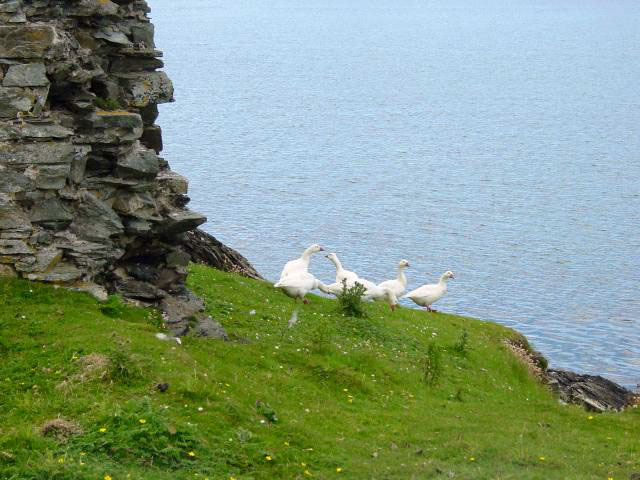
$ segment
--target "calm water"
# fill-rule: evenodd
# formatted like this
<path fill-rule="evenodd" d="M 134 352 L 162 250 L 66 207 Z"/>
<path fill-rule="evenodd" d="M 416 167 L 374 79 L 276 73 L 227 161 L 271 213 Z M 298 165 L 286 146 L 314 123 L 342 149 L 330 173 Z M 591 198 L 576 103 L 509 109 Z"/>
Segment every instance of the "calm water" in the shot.
<path fill-rule="evenodd" d="M 604 375 L 630 386 L 640 382 L 640 13 L 636 0 L 489 0 L 481 3 L 474 0 L 264 1 L 150 0 L 158 47 L 165 51 L 166 69 L 175 83 L 177 103 L 160 107 L 166 157 L 174 169 L 190 178 L 191 207 L 209 216 L 205 229 L 246 255 L 267 278 L 276 279 L 285 261 L 297 256 L 309 243 L 320 242 L 338 253 L 346 267 L 378 282 L 392 277 L 397 260 L 410 259 L 410 288 L 432 281 L 449 268 L 458 274 L 438 308 L 511 326 L 527 335 L 555 366 Z M 317 255 L 311 270 L 327 282 L 335 273 L 329 261 Z"/>

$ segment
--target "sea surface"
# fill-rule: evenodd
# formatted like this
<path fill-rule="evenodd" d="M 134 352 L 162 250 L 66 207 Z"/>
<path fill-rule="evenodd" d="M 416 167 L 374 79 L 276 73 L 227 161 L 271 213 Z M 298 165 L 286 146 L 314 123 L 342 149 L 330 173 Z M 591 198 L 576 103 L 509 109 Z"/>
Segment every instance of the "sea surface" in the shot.
<path fill-rule="evenodd" d="M 348 0 L 150 0 L 158 47 L 165 52 L 166 70 L 174 82 L 176 103 L 160 106 L 165 158 L 190 181 L 191 208 L 207 215 L 206 230 L 245 255 L 266 278 L 276 280 L 283 264 L 315 241 L 338 253 L 346 268 L 377 282 L 394 277 L 398 260 L 410 259 L 409 288 L 433 282 L 447 269 L 457 273 L 438 309 L 508 325 L 525 334 L 555 367 L 603 375 L 631 387 L 640 382 L 640 11 L 637 0 Z M 317 254 L 310 269 L 325 282 L 332 282 L 335 272 L 329 260 Z"/>

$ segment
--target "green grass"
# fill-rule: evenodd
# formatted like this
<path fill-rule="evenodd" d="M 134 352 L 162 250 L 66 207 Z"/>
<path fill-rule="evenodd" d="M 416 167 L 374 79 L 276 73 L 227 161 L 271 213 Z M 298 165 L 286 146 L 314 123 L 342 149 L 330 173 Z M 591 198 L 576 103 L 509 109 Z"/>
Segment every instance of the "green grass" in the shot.
<path fill-rule="evenodd" d="M 189 279 L 191 288 L 207 300 L 209 313 L 223 324 L 233 341 L 227 342 L 187 337 L 181 345 L 155 339 L 159 317 L 153 311 L 124 307 L 116 298 L 103 306 L 87 295 L 18 280 L 0 279 L 0 480 L 8 479 L 139 479 L 421 479 L 625 479 L 640 469 L 639 410 L 593 416 L 576 406 L 560 405 L 507 350 L 502 341 L 516 333 L 503 327 L 468 318 L 402 309 L 391 314 L 386 304 L 366 304 L 367 318 L 350 318 L 336 313 L 336 301 L 312 296 L 310 305 L 300 305 L 297 325 L 287 328 L 295 303 L 270 285 L 195 265 Z M 59 417 L 76 423 L 83 431 L 65 441 L 39 433 L 44 422 Z M 85 355 L 98 354 L 109 362 L 103 369 L 87 370 Z M 428 381 L 434 364 L 440 369 L 435 382 Z M 164 394 L 155 387 L 158 383 L 170 384 Z"/>

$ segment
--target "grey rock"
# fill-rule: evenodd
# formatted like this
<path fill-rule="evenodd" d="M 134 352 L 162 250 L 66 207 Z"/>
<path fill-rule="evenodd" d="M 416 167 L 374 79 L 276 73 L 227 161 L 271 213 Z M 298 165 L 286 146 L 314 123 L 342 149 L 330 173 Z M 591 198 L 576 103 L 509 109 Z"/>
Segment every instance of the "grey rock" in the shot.
<path fill-rule="evenodd" d="M 100 242 L 108 241 L 111 236 L 125 232 L 119 217 L 111 207 L 97 198 L 96 196 L 86 190 L 80 194 L 80 202 L 77 206 L 75 218 L 70 228 L 79 238 L 91 241 Z"/>
<path fill-rule="evenodd" d="M 157 180 L 161 188 L 164 189 L 173 194 L 186 194 L 188 190 L 188 180 L 184 177 L 170 170 L 165 170 L 160 172 L 157 178 Z"/>
<path fill-rule="evenodd" d="M 6 122 L 0 125 L 0 141 L 13 140 L 23 140 L 33 139 L 37 140 L 56 139 L 64 139 L 69 137 L 73 134 L 73 130 L 69 129 L 58 124 L 46 123 L 35 123 L 28 118 L 24 123 L 12 123 Z"/>
<path fill-rule="evenodd" d="M 127 36 L 123 33 L 119 31 L 112 29 L 106 29 L 106 28 L 98 31 L 93 34 L 94 38 L 102 39 L 112 43 L 126 46 L 131 45 L 131 42 Z"/>
<path fill-rule="evenodd" d="M 140 219 L 136 218 L 125 219 L 124 224 L 126 233 L 136 235 L 142 235 L 151 232 L 151 223 L 145 220 Z"/>
<path fill-rule="evenodd" d="M 143 127 L 142 120 L 139 114 L 121 111 L 110 112 L 102 111 L 97 111 L 89 116 L 84 123 L 91 132 L 83 136 L 83 140 L 95 143 L 103 143 L 112 144 L 131 143 L 138 139 L 142 135 Z"/>
<path fill-rule="evenodd" d="M 108 293 L 106 289 L 102 286 L 92 282 L 86 282 L 80 281 L 73 284 L 69 287 L 72 290 L 88 293 L 96 299 L 101 302 L 106 302 L 108 299 Z"/>
<path fill-rule="evenodd" d="M 143 133 L 140 139 L 141 143 L 148 148 L 154 150 L 158 155 L 163 149 L 162 136 L 161 127 L 157 125 L 152 125 L 144 127 Z"/>
<path fill-rule="evenodd" d="M 38 115 L 42 110 L 46 101 L 49 89 L 48 87 L 6 87 L 2 86 L 0 89 L 0 117 L 9 118 L 15 118 L 20 114 L 33 114 Z"/>
<path fill-rule="evenodd" d="M 61 201 L 54 197 L 52 197 L 41 202 L 33 206 L 30 212 L 30 216 L 31 222 L 43 226 L 44 228 L 57 230 L 67 227 L 73 219 L 73 215 L 70 211 Z"/>
<path fill-rule="evenodd" d="M 164 218 L 158 223 L 158 232 L 165 235 L 181 233 L 192 230 L 206 221 L 206 217 L 196 212 L 185 210 L 176 211 L 166 214 Z"/>
<path fill-rule="evenodd" d="M 37 58 L 43 58 L 48 51 L 53 45 L 56 38 L 56 33 L 54 27 L 47 25 L 32 25 L 24 26 L 0 26 L 0 57 L 11 58 L 22 58 L 26 59 Z"/>
<path fill-rule="evenodd" d="M 174 92 L 172 83 L 164 72 L 139 72 L 141 73 L 115 74 L 119 79 L 128 103 L 133 107 L 144 107 L 152 103 L 165 103 L 173 101 L 173 94 Z"/>
<path fill-rule="evenodd" d="M 162 219 L 162 218 L 159 214 L 155 199 L 150 194 L 144 193 L 135 193 L 133 194 L 123 194 L 118 196 L 113 204 L 113 209 L 120 213 L 120 214 L 145 220 L 158 221 Z"/>
<path fill-rule="evenodd" d="M 136 149 L 128 155 L 119 158 L 117 162 L 117 174 L 123 177 L 148 178 L 154 178 L 159 171 L 159 167 L 157 155 L 153 151 L 144 149 Z"/>
<path fill-rule="evenodd" d="M 108 0 L 80 0 L 78 3 L 68 10 L 69 15 L 84 17 L 94 16 L 99 17 L 105 15 L 117 15 L 118 11 L 118 5 Z"/>
<path fill-rule="evenodd" d="M 154 27 L 152 23 L 146 22 L 144 23 L 136 24 L 131 27 L 131 32 L 134 43 L 138 44 L 142 43 L 148 48 L 154 48 Z"/>
<path fill-rule="evenodd" d="M 26 275 L 26 278 L 30 280 L 55 283 L 66 283 L 73 282 L 80 279 L 83 275 L 83 272 L 74 265 L 69 263 L 60 263 L 48 272 L 42 272 L 30 273 Z"/>
<path fill-rule="evenodd" d="M 55 247 L 48 247 L 38 251 L 34 256 L 30 257 L 28 261 L 24 259 L 20 262 L 16 262 L 15 266 L 16 270 L 23 272 L 33 272 L 48 273 L 61 261 L 63 252 Z"/>
<path fill-rule="evenodd" d="M 195 336 L 199 337 L 203 337 L 215 339 L 221 339 L 226 341 L 230 340 L 225 330 L 222 325 L 218 322 L 214 320 L 209 316 L 202 316 L 196 325 L 193 330 Z"/>
<path fill-rule="evenodd" d="M 15 193 L 29 191 L 33 190 L 35 188 L 34 179 L 24 174 L 24 171 L 18 171 L 6 167 L 0 164 L 0 193 Z"/>
<path fill-rule="evenodd" d="M 247 259 L 236 251 L 220 242 L 213 236 L 199 229 L 196 229 L 185 234 L 185 239 L 181 247 L 190 255 L 192 262 L 207 265 L 220 270 L 237 273 L 250 278 L 259 279 L 264 279 L 254 268 Z"/>
<path fill-rule="evenodd" d="M 184 267 L 188 266 L 191 258 L 189 254 L 180 249 L 176 249 L 166 255 L 165 262 L 168 267 Z"/>
<path fill-rule="evenodd" d="M 196 296 L 191 291 L 186 291 L 181 295 L 172 296 L 164 298 L 160 304 L 160 307 L 166 315 L 168 325 L 169 324 L 174 324 L 181 321 L 186 318 L 193 317 L 198 313 L 203 312 L 205 307 L 203 300 Z"/>
<path fill-rule="evenodd" d="M 21 6 L 21 2 L 17 0 L 9 0 L 4 3 L 0 5 L 0 13 L 15 13 L 19 11 Z"/>
<path fill-rule="evenodd" d="M 166 292 L 164 292 L 160 289 L 146 282 L 130 279 L 128 280 L 123 280 L 116 285 L 117 292 L 123 296 L 132 298 L 152 301 L 159 300 L 166 297 Z"/>
<path fill-rule="evenodd" d="M 187 272 L 186 268 L 180 267 L 175 267 L 173 268 L 163 268 L 159 270 L 155 283 L 160 288 L 171 293 L 178 293 L 184 288 L 183 286 L 187 276 Z"/>
<path fill-rule="evenodd" d="M 22 231 L 26 231 L 28 232 L 32 230 L 32 225 L 27 215 L 6 195 L 0 193 L 0 231 L 13 230 Z"/>
<path fill-rule="evenodd" d="M 119 57 L 113 60 L 111 64 L 111 72 L 116 73 L 127 73 L 147 71 L 152 71 L 164 67 L 164 63 L 162 60 L 155 58 L 124 56 L 126 57 Z"/>
<path fill-rule="evenodd" d="M 86 147 L 79 147 L 67 142 L 36 142 L 38 143 L 15 144 L 12 143 L 0 144 L 0 164 L 13 165 L 44 164 L 48 164 L 71 163 L 77 152 L 86 149 Z"/>
<path fill-rule="evenodd" d="M 0 254 L 5 255 L 10 255 L 29 254 L 33 253 L 33 249 L 27 245 L 24 241 L 20 240 L 0 239 Z"/>
<path fill-rule="evenodd" d="M 549 369 L 546 373 L 546 380 L 551 389 L 559 395 L 560 399 L 567 403 L 575 403 L 583 406 L 588 410 L 600 412 L 611 410 L 620 411 L 635 401 L 635 394 L 613 382 L 600 376 L 585 375 L 567 371 Z"/>
<path fill-rule="evenodd" d="M 39 166 L 35 180 L 36 187 L 40 189 L 61 189 L 65 184 L 70 171 L 70 164 L 59 164 L 57 165 L 45 165 Z"/>
<path fill-rule="evenodd" d="M 70 168 L 68 177 L 71 182 L 75 184 L 80 184 L 84 179 L 88 157 L 85 153 L 80 153 L 73 156 L 72 162 Z"/>
<path fill-rule="evenodd" d="M 46 75 L 46 70 L 43 63 L 32 63 L 28 64 L 22 64 L 10 66 L 1 84 L 6 87 L 45 87 L 49 85 L 49 81 Z"/>

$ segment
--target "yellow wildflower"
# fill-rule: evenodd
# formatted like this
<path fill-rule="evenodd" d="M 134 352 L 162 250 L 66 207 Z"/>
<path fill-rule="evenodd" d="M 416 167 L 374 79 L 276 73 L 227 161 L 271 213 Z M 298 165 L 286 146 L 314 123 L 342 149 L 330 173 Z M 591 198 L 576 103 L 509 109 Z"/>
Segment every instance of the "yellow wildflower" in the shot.
<path fill-rule="evenodd" d="M 590 414 L 587 418 L 589 419 L 587 420 L 592 420 L 594 417 L 591 415 Z"/>
<path fill-rule="evenodd" d="M 336 470 L 337 473 L 341 473 L 343 469 L 341 467 L 337 467 Z"/>
<path fill-rule="evenodd" d="M 311 472 L 309 470 L 305 470 L 304 473 L 307 476 L 313 476 Z"/>
<path fill-rule="evenodd" d="M 301 466 L 304 467 L 308 466 L 307 465 L 306 463 L 302 462 L 301 461 Z"/>
<path fill-rule="evenodd" d="M 284 445 L 286 446 L 290 446 L 289 442 L 288 441 L 284 441 Z"/>
<path fill-rule="evenodd" d="M 112 480 L 112 477 L 111 476 L 107 474 L 107 475 L 104 476 L 104 480 Z"/>
<path fill-rule="evenodd" d="M 470 456 L 469 461 L 473 461 L 471 462 L 475 461 L 475 457 L 471 457 Z"/>
<path fill-rule="evenodd" d="M 193 451 L 189 451 L 191 452 L 188 452 L 188 456 L 193 457 L 197 456 L 195 455 L 197 454 Z"/>
<path fill-rule="evenodd" d="M 58 460 L 58 463 L 62 463 L 60 464 L 64 463 L 64 457 L 60 457 Z"/>
<path fill-rule="evenodd" d="M 265 460 L 270 461 L 272 460 L 272 457 L 270 455 L 266 455 L 265 458 Z"/>
<path fill-rule="evenodd" d="M 539 459 L 541 461 L 545 461 L 545 457 L 544 456 L 540 456 Z"/>
<path fill-rule="evenodd" d="M 98 430 L 102 433 L 103 433 L 107 431 L 108 430 L 104 427 L 103 427 Z"/>

